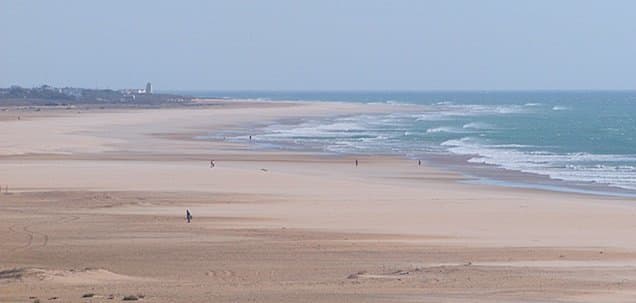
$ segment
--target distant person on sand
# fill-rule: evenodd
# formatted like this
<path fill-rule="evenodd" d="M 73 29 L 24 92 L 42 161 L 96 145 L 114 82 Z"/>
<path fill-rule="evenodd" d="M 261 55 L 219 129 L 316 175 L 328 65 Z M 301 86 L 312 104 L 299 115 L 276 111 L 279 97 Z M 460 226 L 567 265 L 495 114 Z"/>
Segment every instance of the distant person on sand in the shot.
<path fill-rule="evenodd" d="M 253 136 L 249 135 L 249 141 L 252 141 L 252 137 Z"/>
<path fill-rule="evenodd" d="M 186 217 L 187 223 L 190 223 L 192 219 L 192 215 L 189 209 L 186 209 Z"/>
<path fill-rule="evenodd" d="M 356 168 L 359 164 L 358 160 L 356 158 L 355 163 Z"/>
<path fill-rule="evenodd" d="M 421 166 L 421 160 L 418 160 L 418 166 Z"/>
<path fill-rule="evenodd" d="M 215 166 L 215 162 L 216 161 L 212 160 L 210 162 L 210 168 L 214 168 Z"/>

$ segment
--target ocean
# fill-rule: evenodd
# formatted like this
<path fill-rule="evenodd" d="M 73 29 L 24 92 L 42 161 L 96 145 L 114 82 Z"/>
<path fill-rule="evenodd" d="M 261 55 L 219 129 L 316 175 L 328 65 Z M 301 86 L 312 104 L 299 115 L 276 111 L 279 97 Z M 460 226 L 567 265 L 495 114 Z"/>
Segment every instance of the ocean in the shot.
<path fill-rule="evenodd" d="M 262 127 L 254 132 L 255 143 L 268 148 L 308 148 L 334 154 L 392 154 L 425 161 L 463 173 L 481 182 L 512 186 L 589 193 L 636 196 L 636 91 L 474 91 L 420 92 L 230 92 L 188 92 L 199 97 L 217 97 L 268 100 L 329 101 L 396 104 L 396 111 L 379 114 L 345 115 L 327 118 L 286 121 Z M 222 134 L 228 140 L 237 141 L 245 140 L 245 134 Z M 401 104 L 421 105 L 405 112 L 398 108 Z"/>

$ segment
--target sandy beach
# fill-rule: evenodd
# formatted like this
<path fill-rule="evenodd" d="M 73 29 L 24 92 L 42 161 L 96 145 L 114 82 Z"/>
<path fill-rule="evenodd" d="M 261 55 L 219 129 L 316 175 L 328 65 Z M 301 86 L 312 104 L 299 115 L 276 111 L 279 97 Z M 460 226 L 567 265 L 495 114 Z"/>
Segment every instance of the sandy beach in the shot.
<path fill-rule="evenodd" d="M 264 150 L 247 143 L 192 139 L 218 130 L 247 130 L 279 120 L 353 113 L 370 113 L 396 110 L 392 106 L 329 102 L 270 102 L 202 100 L 199 107 L 163 109 L 19 110 L 14 108 L 0 112 L 0 302 L 119 302 L 129 295 L 146 302 L 632 302 L 636 301 L 636 210 L 633 199 L 532 190 L 463 183 L 463 176 L 401 158 L 385 156 L 337 156 L 311 152 Z M 193 212 L 193 223 L 187 224 L 184 217 L 187 207 Z"/>

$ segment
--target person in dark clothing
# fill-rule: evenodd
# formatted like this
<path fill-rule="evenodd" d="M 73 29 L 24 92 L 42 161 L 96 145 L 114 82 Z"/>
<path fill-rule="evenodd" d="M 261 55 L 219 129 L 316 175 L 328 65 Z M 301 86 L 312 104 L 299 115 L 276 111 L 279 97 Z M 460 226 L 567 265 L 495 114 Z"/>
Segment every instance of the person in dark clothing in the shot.
<path fill-rule="evenodd" d="M 186 217 L 187 223 L 190 223 L 192 219 L 192 215 L 189 209 L 186 209 Z"/>

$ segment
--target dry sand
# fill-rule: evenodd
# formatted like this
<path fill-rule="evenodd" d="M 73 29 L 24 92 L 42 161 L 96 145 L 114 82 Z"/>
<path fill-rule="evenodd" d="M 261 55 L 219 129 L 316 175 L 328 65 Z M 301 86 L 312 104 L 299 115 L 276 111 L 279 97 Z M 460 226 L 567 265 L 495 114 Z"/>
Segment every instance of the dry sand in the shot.
<path fill-rule="evenodd" d="M 247 145 L 191 140 L 194 135 L 222 129 L 247 129 L 279 119 L 295 119 L 310 116 L 395 110 L 384 105 L 361 105 L 338 103 L 278 103 L 213 101 L 199 108 L 136 110 L 60 110 L 36 112 L 0 111 L 0 185 L 0 302 L 112 302 L 131 295 L 148 302 L 636 302 L 636 210 L 634 200 L 464 184 L 458 175 L 424 167 L 407 160 L 388 157 L 360 157 L 360 167 L 353 166 L 353 159 L 308 153 L 260 151 Z M 188 207 L 194 214 L 193 224 L 185 224 L 184 213 Z M 217 166 L 210 170 L 209 159 L 215 159 Z"/>

